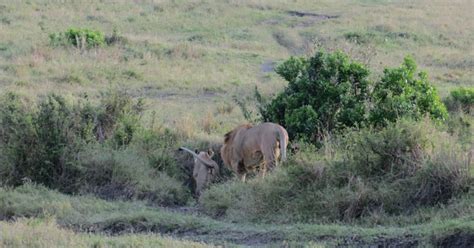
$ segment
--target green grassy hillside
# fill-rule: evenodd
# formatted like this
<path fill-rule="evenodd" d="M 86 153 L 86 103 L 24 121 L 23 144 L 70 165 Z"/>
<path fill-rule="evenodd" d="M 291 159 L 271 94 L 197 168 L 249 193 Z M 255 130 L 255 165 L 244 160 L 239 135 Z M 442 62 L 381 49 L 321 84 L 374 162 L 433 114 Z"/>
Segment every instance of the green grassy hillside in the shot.
<path fill-rule="evenodd" d="M 83 4 L 79 2 L 5 1 L 0 5 L 1 20 L 0 27 L 0 86 L 2 90 L 13 90 L 36 96 L 52 91 L 67 94 L 78 95 L 85 92 L 97 98 L 99 91 L 115 86 L 127 88 L 135 97 L 144 97 L 165 123 L 198 118 L 197 123 L 188 123 L 194 130 L 202 129 L 200 122 L 209 113 L 226 128 L 243 120 L 238 110 L 219 116 L 217 106 L 225 103 L 233 105 L 232 96 L 247 97 L 256 85 L 268 94 L 280 89 L 285 83 L 271 70 L 274 64 L 294 54 L 309 54 L 314 48 L 313 44 L 328 49 L 342 49 L 381 72 L 383 67 L 399 65 L 406 54 L 413 54 L 423 70 L 427 70 L 434 83 L 445 96 L 449 88 L 456 86 L 472 86 L 473 70 L 473 27 L 469 21 L 472 3 L 466 0 L 447 3 L 440 1 L 317 1 L 208 1 L 157 1 Z M 114 30 L 127 41 L 120 44 L 84 51 L 72 48 L 54 48 L 49 45 L 49 34 L 65 31 L 72 27 L 96 29 L 110 36 Z"/>

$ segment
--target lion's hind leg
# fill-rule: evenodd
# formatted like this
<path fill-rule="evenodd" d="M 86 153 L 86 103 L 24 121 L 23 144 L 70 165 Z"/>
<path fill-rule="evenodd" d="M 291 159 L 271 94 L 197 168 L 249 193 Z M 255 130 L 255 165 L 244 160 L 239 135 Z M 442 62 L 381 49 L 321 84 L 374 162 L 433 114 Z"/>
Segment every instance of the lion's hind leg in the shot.
<path fill-rule="evenodd" d="M 262 178 L 264 178 L 267 170 L 271 171 L 275 168 L 276 164 L 276 157 L 275 150 L 273 149 L 268 149 L 263 152 L 264 158 L 264 160 L 262 164 L 262 173 L 261 171 Z"/>

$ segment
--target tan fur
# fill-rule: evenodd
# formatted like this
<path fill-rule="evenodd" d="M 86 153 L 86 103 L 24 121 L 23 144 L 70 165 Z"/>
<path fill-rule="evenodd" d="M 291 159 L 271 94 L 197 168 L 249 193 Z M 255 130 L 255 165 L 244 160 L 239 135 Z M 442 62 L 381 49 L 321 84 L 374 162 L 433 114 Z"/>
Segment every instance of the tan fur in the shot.
<path fill-rule="evenodd" d="M 224 136 L 224 144 L 221 149 L 221 156 L 225 164 L 237 174 L 242 181 L 244 181 L 247 173 L 254 170 L 259 167 L 261 172 L 263 178 L 267 170 L 272 170 L 276 165 L 281 152 L 281 161 L 286 160 L 286 152 L 288 141 L 288 135 L 286 130 L 280 125 L 273 123 L 263 123 L 256 126 L 246 125 L 239 126 Z"/>
<path fill-rule="evenodd" d="M 216 162 L 212 160 L 214 153 L 210 148 L 207 152 L 202 151 L 198 153 L 198 154 L 182 146 L 180 149 L 186 151 L 191 154 L 192 154 L 194 158 L 193 177 L 196 187 L 195 193 L 198 197 L 202 192 L 214 179 L 219 173 L 219 167 Z"/>

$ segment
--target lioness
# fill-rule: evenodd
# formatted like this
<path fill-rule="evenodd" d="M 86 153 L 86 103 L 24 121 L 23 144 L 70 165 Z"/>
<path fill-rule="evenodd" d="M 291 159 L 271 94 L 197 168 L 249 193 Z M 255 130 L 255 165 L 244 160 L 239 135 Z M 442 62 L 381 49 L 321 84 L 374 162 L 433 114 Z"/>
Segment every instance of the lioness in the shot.
<path fill-rule="evenodd" d="M 267 169 L 272 170 L 276 165 L 281 153 L 281 161 L 286 161 L 286 152 L 288 141 L 288 132 L 281 126 L 274 123 L 263 123 L 256 126 L 246 125 L 241 125 L 224 135 L 224 144 L 221 149 L 221 156 L 225 165 L 232 169 L 239 177 L 244 182 L 248 172 L 260 167 L 262 177 L 264 177 Z"/>
<path fill-rule="evenodd" d="M 195 192 L 198 197 L 205 188 L 219 173 L 219 167 L 216 162 L 212 160 L 214 153 L 210 148 L 207 152 L 202 151 L 198 153 L 197 149 L 195 152 L 185 147 L 180 147 L 179 150 L 183 150 L 189 153 L 194 156 L 193 178 L 195 182 L 196 188 Z"/>

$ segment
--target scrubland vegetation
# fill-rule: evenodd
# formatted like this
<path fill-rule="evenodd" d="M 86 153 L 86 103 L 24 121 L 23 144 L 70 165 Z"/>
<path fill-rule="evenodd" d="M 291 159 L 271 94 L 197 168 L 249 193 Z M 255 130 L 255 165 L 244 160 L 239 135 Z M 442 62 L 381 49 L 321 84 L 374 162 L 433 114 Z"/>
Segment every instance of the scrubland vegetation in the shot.
<path fill-rule="evenodd" d="M 15 247 L 33 246 L 38 247 L 200 247 L 216 245 L 333 247 L 338 246 L 426 247 L 469 247 L 474 243 L 473 90 L 473 30 L 465 20 L 470 18 L 469 1 L 455 1 L 448 4 L 429 1 L 291 1 L 151 1 L 110 4 L 106 3 L 19 1 L 0 4 L 0 246 Z M 218 151 L 223 134 L 240 123 L 275 121 L 286 127 L 291 137 L 289 160 L 262 179 L 255 177 L 242 184 L 228 169 L 222 167 L 220 177 L 199 198 L 195 198 L 192 177 L 192 158 L 177 151 L 180 146 Z M 224 166 L 217 155 L 216 162 Z"/>

